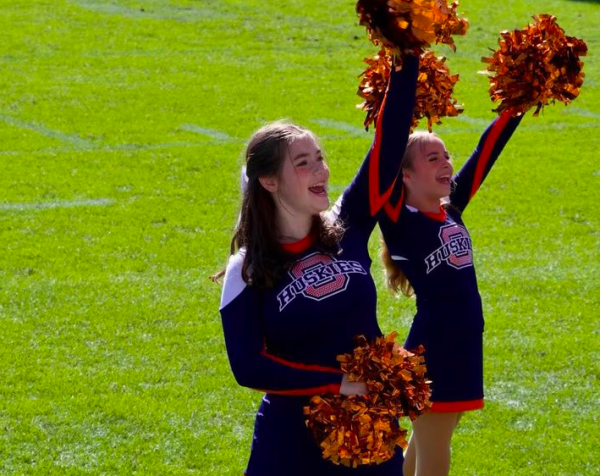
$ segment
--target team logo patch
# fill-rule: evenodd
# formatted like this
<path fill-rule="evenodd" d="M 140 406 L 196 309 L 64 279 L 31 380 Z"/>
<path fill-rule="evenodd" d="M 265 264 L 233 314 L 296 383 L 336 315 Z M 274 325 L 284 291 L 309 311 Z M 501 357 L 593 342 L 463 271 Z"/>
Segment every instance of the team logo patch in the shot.
<path fill-rule="evenodd" d="M 294 264 L 288 274 L 294 280 L 284 288 L 277 296 L 280 305 L 279 310 L 281 311 L 298 296 L 320 301 L 346 290 L 349 283 L 351 274 L 367 274 L 359 262 L 353 261 L 345 261 L 337 260 L 333 257 L 316 252 L 307 256 Z"/>
<path fill-rule="evenodd" d="M 444 262 L 457 269 L 461 269 L 473 265 L 472 246 L 471 240 L 466 229 L 458 224 L 453 223 L 444 226 L 440 228 L 439 237 L 442 245 L 428 256 L 425 259 L 428 274 Z"/>

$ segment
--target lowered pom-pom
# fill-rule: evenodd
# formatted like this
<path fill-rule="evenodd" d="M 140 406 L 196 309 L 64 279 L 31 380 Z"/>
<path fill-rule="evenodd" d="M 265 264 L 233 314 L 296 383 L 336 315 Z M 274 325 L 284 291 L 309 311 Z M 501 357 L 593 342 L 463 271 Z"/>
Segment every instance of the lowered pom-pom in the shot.
<path fill-rule="evenodd" d="M 352 355 L 346 354 L 338 357 L 343 372 L 348 373 L 350 380 L 365 382 L 372 398 L 391 404 L 396 409 L 398 416 L 408 416 L 413 420 L 428 409 L 430 405 L 429 399 L 430 395 L 429 382 L 425 376 L 426 369 L 423 354 L 425 350 L 421 347 L 413 352 L 407 351 L 394 341 L 398 333 L 394 332 L 386 336 L 377 338 L 374 342 L 370 343 L 362 336 L 357 339 L 357 345 Z"/>
<path fill-rule="evenodd" d="M 398 447 L 407 448 L 407 431 L 400 426 L 398 416 L 395 411 L 380 403 L 374 404 L 372 396 L 350 396 L 328 395 L 313 397 L 308 405 L 304 410 L 307 420 L 307 425 L 311 430 L 322 451 L 322 456 L 336 464 L 355 468 L 361 465 L 370 464 L 378 464 L 389 460 L 395 453 Z"/>
<path fill-rule="evenodd" d="M 500 103 L 494 112 L 501 113 L 508 109 L 515 116 L 535 107 L 534 116 L 537 116 L 543 107 L 557 100 L 567 105 L 578 96 L 584 80 L 583 63 L 579 58 L 587 54 L 587 46 L 584 41 L 573 37 L 566 36 L 563 29 L 556 23 L 556 17 L 546 14 L 542 14 L 534 18 L 535 22 L 520 30 L 500 32 L 499 47 L 490 58 L 481 58 L 488 66 L 483 73 L 490 76 L 490 86 L 489 90 L 492 101 Z"/>
<path fill-rule="evenodd" d="M 342 368 L 349 376 L 349 380 L 365 382 L 369 390 L 369 395 L 355 395 L 346 397 L 337 395 L 314 396 L 304 410 L 307 425 L 322 449 L 323 457 L 337 464 L 353 467 L 368 464 L 378 464 L 389 460 L 399 448 L 407 448 L 406 430 L 401 427 L 399 419 L 404 416 L 414 419 L 430 408 L 430 383 L 425 376 L 425 370 L 421 348 L 415 353 L 408 352 L 395 342 L 396 332 L 386 337 L 377 338 L 375 342 L 368 344 L 364 338 L 359 338 L 353 354 L 345 354 L 338 357 Z"/>

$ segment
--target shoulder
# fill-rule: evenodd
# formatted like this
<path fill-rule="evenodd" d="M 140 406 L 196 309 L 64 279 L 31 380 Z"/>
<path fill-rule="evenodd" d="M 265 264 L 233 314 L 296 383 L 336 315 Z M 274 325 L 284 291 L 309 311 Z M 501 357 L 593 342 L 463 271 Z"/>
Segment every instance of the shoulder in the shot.
<path fill-rule="evenodd" d="M 340 217 L 344 200 L 345 193 L 338 198 L 331 209 L 330 209 L 322 215 L 327 222 L 332 223 L 336 222 Z"/>
<path fill-rule="evenodd" d="M 403 202 L 400 212 L 399 216 L 396 222 L 399 226 L 406 226 L 407 222 L 410 226 L 414 226 L 420 222 L 421 214 L 418 209 Z"/>
<path fill-rule="evenodd" d="M 246 252 L 245 248 L 242 248 L 236 253 L 230 256 L 226 269 L 222 292 L 220 306 L 220 310 L 225 307 L 238 296 L 240 295 L 247 285 L 242 276 L 242 270 Z"/>
<path fill-rule="evenodd" d="M 456 205 L 451 202 L 450 202 L 445 205 L 446 213 L 454 219 L 457 219 L 462 220 L 462 212 Z"/>

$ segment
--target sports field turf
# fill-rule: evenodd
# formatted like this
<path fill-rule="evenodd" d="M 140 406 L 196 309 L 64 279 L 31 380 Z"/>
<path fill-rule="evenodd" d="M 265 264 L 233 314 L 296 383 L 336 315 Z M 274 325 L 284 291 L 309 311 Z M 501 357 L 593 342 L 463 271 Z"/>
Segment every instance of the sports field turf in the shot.
<path fill-rule="evenodd" d="M 239 169 L 245 141 L 264 122 L 287 117 L 319 134 L 332 171 L 332 196 L 337 196 L 354 175 L 373 137 L 362 129 L 363 113 L 354 108 L 362 58 L 375 52 L 355 18 L 353 1 L 163 0 L 2 0 L 0 7 L 0 239 L 4 252 L 0 257 L 0 474 L 241 475 L 248 456 L 255 410 L 262 395 L 237 386 L 229 370 L 218 313 L 220 288 L 207 278 L 225 264 L 239 200 Z M 570 106 L 548 106 L 537 119 L 528 114 L 464 217 L 471 233 L 486 318 L 486 410 L 466 415 L 455 437 L 452 475 L 600 475 L 600 116 L 600 1 L 539 0 L 494 2 L 463 0 L 460 11 L 471 21 L 469 35 L 457 39 L 457 52 L 435 47 L 461 79 L 456 93 L 466 112 L 436 128 L 460 167 L 493 115 L 480 57 L 489 55 L 502 29 L 522 28 L 535 13 L 554 13 L 567 34 L 585 39 L 589 47 L 581 96 Z M 372 245 L 382 330 L 406 333 L 414 311 L 414 301 L 390 296 L 383 286 L 376 233 Z"/>

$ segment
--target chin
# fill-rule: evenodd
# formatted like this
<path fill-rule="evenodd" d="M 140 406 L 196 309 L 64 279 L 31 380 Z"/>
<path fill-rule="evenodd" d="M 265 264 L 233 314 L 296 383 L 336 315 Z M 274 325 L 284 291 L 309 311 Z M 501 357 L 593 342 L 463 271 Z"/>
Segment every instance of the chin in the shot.
<path fill-rule="evenodd" d="M 329 202 L 326 202 L 328 203 L 320 207 L 318 207 L 318 212 L 316 213 L 321 213 L 327 211 L 329 208 Z"/>
<path fill-rule="evenodd" d="M 323 197 L 318 200 L 315 204 L 315 208 L 319 211 L 316 213 L 320 213 L 329 209 L 330 204 L 329 199 L 328 197 Z"/>
<path fill-rule="evenodd" d="M 439 197 L 440 199 L 444 199 L 449 197 L 451 193 L 451 187 L 449 186 L 447 187 L 443 187 L 443 188 L 439 190 Z"/>

